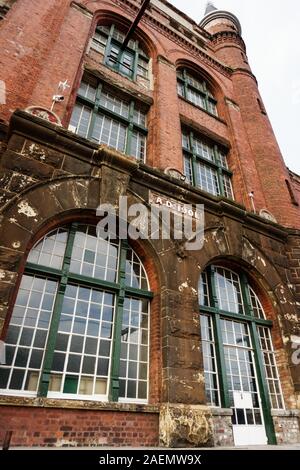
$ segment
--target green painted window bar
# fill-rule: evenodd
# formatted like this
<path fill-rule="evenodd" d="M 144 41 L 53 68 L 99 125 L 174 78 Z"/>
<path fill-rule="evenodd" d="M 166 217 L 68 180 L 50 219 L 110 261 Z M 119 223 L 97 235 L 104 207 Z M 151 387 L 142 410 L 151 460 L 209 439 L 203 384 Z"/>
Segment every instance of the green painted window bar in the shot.
<path fill-rule="evenodd" d="M 244 273 L 239 274 L 219 266 L 210 266 L 202 273 L 199 284 L 199 295 L 202 347 L 204 365 L 206 396 L 208 405 L 218 407 L 233 408 L 232 424 L 261 425 L 264 420 L 269 443 L 275 442 L 273 423 L 271 415 L 271 409 L 283 409 L 284 405 L 282 393 L 271 336 L 272 322 L 267 320 L 261 303 L 253 288 L 249 284 L 247 277 Z M 236 408 L 234 401 L 234 392 L 251 392 L 253 407 L 246 410 Z"/>
<path fill-rule="evenodd" d="M 133 80 L 137 80 L 138 76 L 148 79 L 149 71 L 149 57 L 137 40 L 131 39 L 124 51 L 120 54 L 120 49 L 126 34 L 119 30 L 116 25 L 112 24 L 110 25 L 101 25 L 97 26 L 96 30 L 91 43 L 91 48 L 104 55 L 104 63 L 116 71 Z"/>
<path fill-rule="evenodd" d="M 212 94 L 206 81 L 202 79 L 198 76 L 197 78 L 185 69 L 178 69 L 177 72 L 177 87 L 178 95 L 188 101 L 215 116 L 218 116 L 217 109 L 217 101 Z"/>
<path fill-rule="evenodd" d="M 53 398 L 148 402 L 149 313 L 149 303 L 151 296 L 144 267 L 138 257 L 124 240 L 105 240 L 97 236 L 95 226 L 75 224 L 52 231 L 36 244 L 30 252 L 13 311 L 6 339 L 6 363 L 0 366 L 0 393 L 25 396 L 45 396 Z"/>
<path fill-rule="evenodd" d="M 90 76 L 85 76 L 79 87 L 76 103 L 74 107 L 70 122 L 69 128 L 79 135 L 99 144 L 105 144 L 121 152 L 134 157 L 138 160 L 145 162 L 146 152 L 146 147 L 147 125 L 146 118 L 147 110 L 139 103 L 116 91 L 110 86 L 98 81 L 94 78 Z"/>
<path fill-rule="evenodd" d="M 228 167 L 226 153 L 217 145 L 213 145 L 205 139 L 191 131 L 183 130 L 182 135 L 182 143 L 184 159 L 184 171 L 187 182 L 215 196 L 223 196 L 230 199 L 234 199 L 231 180 L 232 174 Z"/>

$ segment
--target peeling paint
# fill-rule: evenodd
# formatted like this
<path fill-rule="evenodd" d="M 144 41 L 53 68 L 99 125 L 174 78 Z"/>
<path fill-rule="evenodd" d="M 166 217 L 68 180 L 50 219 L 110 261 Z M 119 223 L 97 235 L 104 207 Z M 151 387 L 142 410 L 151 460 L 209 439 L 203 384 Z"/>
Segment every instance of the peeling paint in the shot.
<path fill-rule="evenodd" d="M 295 314 L 290 314 L 288 313 L 284 315 L 284 318 L 289 321 L 293 323 L 300 323 L 300 318 Z"/>
<path fill-rule="evenodd" d="M 9 222 L 12 223 L 16 223 L 17 221 L 17 219 L 12 217 L 12 218 L 9 219 Z"/>
<path fill-rule="evenodd" d="M 258 260 L 262 263 L 264 267 L 266 267 L 266 263 L 264 259 L 262 257 L 258 256 Z"/>
<path fill-rule="evenodd" d="M 29 205 L 27 201 L 21 201 L 18 205 L 18 213 L 26 215 L 28 217 L 35 217 L 38 215 L 36 211 Z"/>
<path fill-rule="evenodd" d="M 183 283 L 179 286 L 178 290 L 181 292 L 185 289 L 189 288 L 188 283 L 186 282 L 184 283 Z"/>
<path fill-rule="evenodd" d="M 29 147 L 29 152 L 31 155 L 34 154 L 42 161 L 45 161 L 46 159 L 46 155 L 45 151 L 38 146 L 39 145 L 32 143 Z"/>
<path fill-rule="evenodd" d="M 283 343 L 285 344 L 289 343 L 290 339 L 289 337 L 283 336 L 282 337 Z"/>
<path fill-rule="evenodd" d="M 21 246 L 21 242 L 17 241 L 16 241 L 12 243 L 13 248 L 17 249 Z"/>

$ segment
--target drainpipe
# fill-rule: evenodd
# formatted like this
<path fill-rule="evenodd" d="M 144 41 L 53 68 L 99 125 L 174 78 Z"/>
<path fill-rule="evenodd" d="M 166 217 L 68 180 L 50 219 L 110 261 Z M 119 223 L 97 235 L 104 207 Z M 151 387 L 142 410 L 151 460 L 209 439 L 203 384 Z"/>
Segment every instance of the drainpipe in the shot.
<path fill-rule="evenodd" d="M 120 52 L 123 51 L 126 47 L 135 30 L 145 11 L 147 7 L 150 3 L 150 0 L 144 0 L 143 4 L 142 4 L 140 9 L 136 17 L 132 23 L 128 31 L 121 47 Z"/>

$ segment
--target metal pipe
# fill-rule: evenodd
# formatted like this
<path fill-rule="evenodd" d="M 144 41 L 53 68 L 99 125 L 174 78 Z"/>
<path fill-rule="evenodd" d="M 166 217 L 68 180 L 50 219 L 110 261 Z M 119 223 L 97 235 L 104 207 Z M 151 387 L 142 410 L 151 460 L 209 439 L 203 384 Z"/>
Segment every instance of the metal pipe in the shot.
<path fill-rule="evenodd" d="M 144 0 L 143 4 L 142 4 L 140 9 L 136 17 L 132 23 L 126 35 L 122 45 L 120 49 L 120 51 L 123 51 L 126 47 L 137 26 L 143 15 L 145 11 L 151 0 Z"/>

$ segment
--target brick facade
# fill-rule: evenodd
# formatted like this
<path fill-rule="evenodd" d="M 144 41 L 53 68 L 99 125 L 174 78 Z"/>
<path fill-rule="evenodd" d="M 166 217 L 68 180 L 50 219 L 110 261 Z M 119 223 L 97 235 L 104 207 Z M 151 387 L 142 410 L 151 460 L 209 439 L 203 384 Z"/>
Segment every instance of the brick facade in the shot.
<path fill-rule="evenodd" d="M 272 416 L 278 443 L 295 443 L 299 437 L 300 367 L 294 359 L 294 337 L 300 337 L 299 303 L 300 299 L 300 239 L 299 178 L 286 169 L 247 59 L 245 46 L 234 20 L 215 20 L 199 26 L 163 0 L 147 9 L 135 34 L 149 56 L 149 80 L 132 81 L 103 64 L 103 55 L 90 47 L 96 25 L 114 23 L 126 29 L 137 13 L 141 3 L 133 0 L 114 0 L 110 2 L 78 2 L 47 0 L 43 2 L 25 0 L 14 4 L 0 23 L 0 51 L 1 79 L 5 85 L 5 104 L 1 106 L 0 189 L 1 220 L 0 235 L 0 329 L 4 341 L 28 253 L 34 244 L 52 229 L 73 221 L 96 222 L 95 211 L 101 201 L 118 207 L 119 195 L 128 197 L 131 203 L 143 202 L 149 208 L 150 192 L 187 204 L 205 204 L 205 241 L 202 250 L 189 251 L 177 240 L 136 240 L 131 244 L 145 266 L 153 296 L 151 303 L 149 404 L 103 404 L 66 400 L 0 395 L 2 432 L 13 430 L 12 446 L 43 446 L 83 445 L 96 446 L 154 446 L 160 444 L 167 446 L 233 445 L 231 409 L 212 409 L 206 404 L 198 302 L 199 275 L 207 266 L 216 263 L 245 272 L 258 293 L 268 320 L 273 322 L 272 337 L 287 414 Z M 147 155 L 145 164 L 67 130 L 84 70 L 112 88 L 126 93 L 149 109 L 147 120 Z M 228 150 L 228 163 L 231 171 L 235 201 L 211 195 L 171 176 L 164 170 L 171 168 L 183 173 L 181 126 L 190 128 Z M 218 102 L 218 117 L 178 96 L 176 72 L 179 67 L 189 68 L 205 78 Z M 54 104 L 53 110 L 63 123 L 61 127 L 24 111 L 27 107 L 36 105 L 49 109 L 61 80 L 68 80 L 70 87 L 64 91 L 64 100 Z M 292 428 L 290 437 L 283 437 L 290 422 Z M 254 191 L 255 214 L 249 195 Z M 272 220 L 267 220 L 261 211 L 269 214 Z M 177 24 L 172 15 L 179 15 Z"/>

